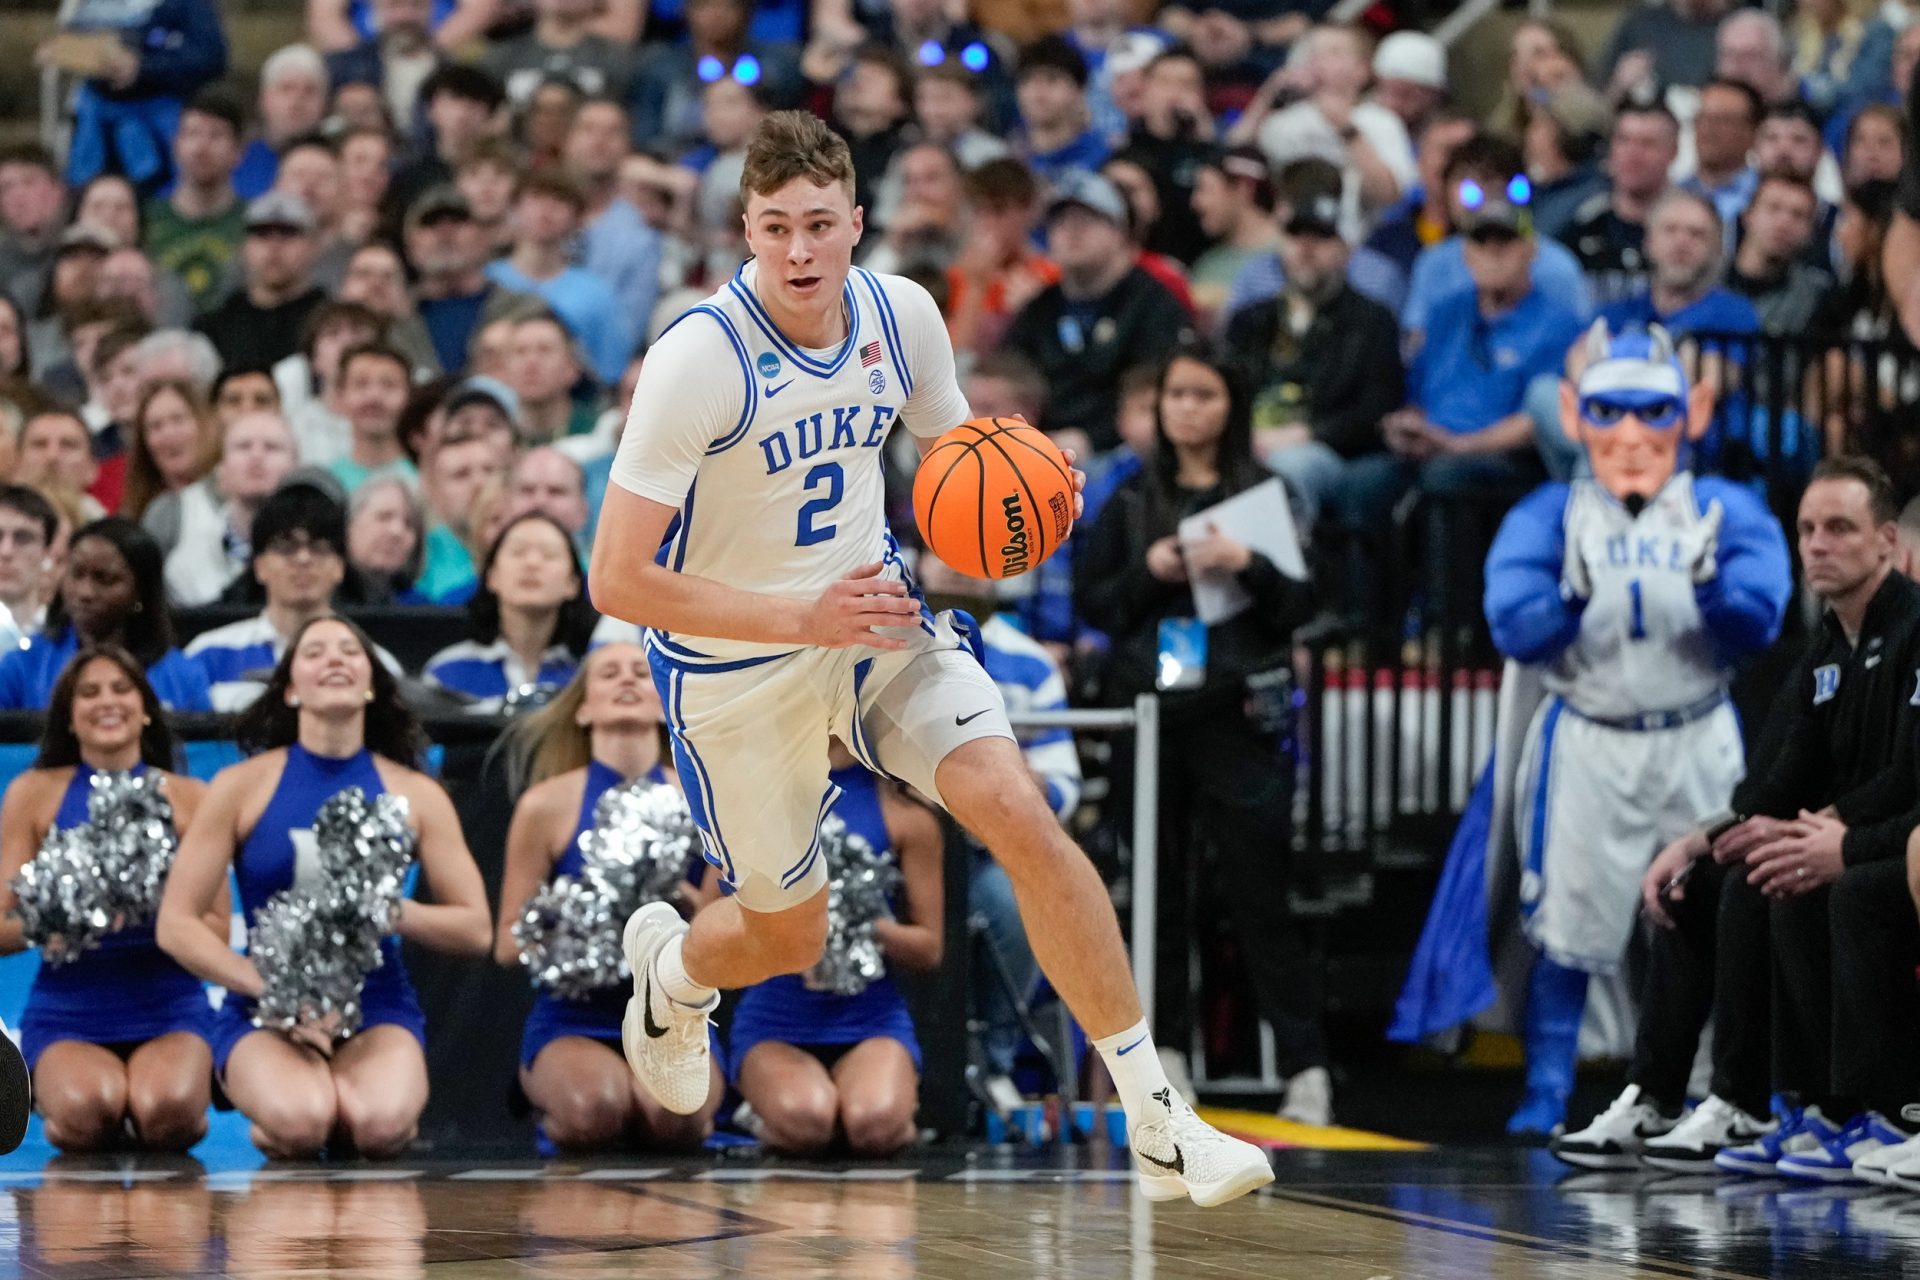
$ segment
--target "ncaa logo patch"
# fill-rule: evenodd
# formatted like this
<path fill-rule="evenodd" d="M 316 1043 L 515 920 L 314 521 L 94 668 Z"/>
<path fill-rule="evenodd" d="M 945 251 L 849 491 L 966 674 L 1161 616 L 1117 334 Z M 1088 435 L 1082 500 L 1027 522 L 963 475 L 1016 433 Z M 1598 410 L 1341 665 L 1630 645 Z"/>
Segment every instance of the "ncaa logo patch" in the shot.
<path fill-rule="evenodd" d="M 1829 664 L 1816 668 L 1813 673 L 1814 683 L 1813 705 L 1819 705 L 1830 700 L 1836 695 L 1840 681 L 1840 668 L 1838 664 Z"/>
<path fill-rule="evenodd" d="M 883 370 L 876 368 L 869 372 L 869 386 L 872 393 L 879 396 L 885 391 L 887 383 Z"/>
<path fill-rule="evenodd" d="M 779 357 L 774 352 L 764 352 L 758 357 L 757 366 L 759 372 L 764 379 L 771 380 L 780 374 L 782 367 Z"/>

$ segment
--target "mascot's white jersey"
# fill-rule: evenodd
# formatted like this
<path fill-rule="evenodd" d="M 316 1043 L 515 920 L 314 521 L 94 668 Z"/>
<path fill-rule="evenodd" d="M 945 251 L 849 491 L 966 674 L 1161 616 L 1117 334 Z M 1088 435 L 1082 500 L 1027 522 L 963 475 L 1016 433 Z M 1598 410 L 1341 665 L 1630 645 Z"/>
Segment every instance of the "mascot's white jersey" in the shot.
<path fill-rule="evenodd" d="M 760 593 L 810 600 L 861 565 L 884 560 L 892 577 L 908 576 L 885 522 L 881 450 L 896 421 L 923 437 L 936 437 L 968 418 L 943 317 L 925 289 L 904 278 L 853 269 L 843 294 L 850 327 L 843 343 L 829 350 L 800 349 L 779 331 L 755 292 L 757 264 L 750 260 L 726 285 L 678 320 L 648 352 L 610 478 L 629 491 L 679 509 L 662 548 L 631 548 L 674 569 Z M 678 635 L 671 638 L 684 651 L 715 659 L 778 652 L 779 646 Z"/>

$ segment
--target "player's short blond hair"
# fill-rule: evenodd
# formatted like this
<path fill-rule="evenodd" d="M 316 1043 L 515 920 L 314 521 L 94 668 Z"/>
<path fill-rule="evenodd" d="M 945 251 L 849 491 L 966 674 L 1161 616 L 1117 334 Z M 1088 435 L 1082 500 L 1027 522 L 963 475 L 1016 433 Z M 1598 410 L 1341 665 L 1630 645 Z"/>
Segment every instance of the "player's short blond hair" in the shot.
<path fill-rule="evenodd" d="M 854 201 L 855 179 L 853 160 L 847 143 L 818 117 L 806 111 L 790 110 L 769 113 L 760 121 L 748 143 L 740 184 L 741 201 L 744 207 L 750 195 L 768 196 L 799 177 L 821 187 L 839 183 L 846 191 L 850 204 Z"/>

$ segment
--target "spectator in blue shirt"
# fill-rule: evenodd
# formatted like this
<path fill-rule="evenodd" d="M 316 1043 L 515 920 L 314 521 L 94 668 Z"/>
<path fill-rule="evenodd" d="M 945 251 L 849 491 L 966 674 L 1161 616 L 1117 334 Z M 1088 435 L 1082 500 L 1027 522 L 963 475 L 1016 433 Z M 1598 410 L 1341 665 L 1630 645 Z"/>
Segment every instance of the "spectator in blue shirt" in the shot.
<path fill-rule="evenodd" d="M 1581 326 L 1579 317 L 1532 281 L 1536 248 L 1526 210 L 1498 193 L 1469 193 L 1459 223 L 1472 287 L 1443 297 L 1432 309 L 1431 319 L 1407 373 L 1411 406 L 1387 417 L 1384 427 L 1390 449 L 1418 467 L 1421 489 L 1438 495 L 1463 495 L 1482 488 L 1525 484 L 1539 477 L 1539 465 L 1529 445 L 1533 426 L 1522 405 L 1529 382 L 1539 374 L 1556 372 Z"/>
<path fill-rule="evenodd" d="M 1415 336 L 1430 332 L 1435 324 L 1435 313 L 1441 301 L 1469 289 L 1475 281 L 1468 266 L 1465 237 L 1457 233 L 1424 250 L 1415 262 L 1406 301 L 1400 316 L 1402 329 Z M 1519 148 L 1495 136 L 1481 133 L 1457 146 L 1446 167 L 1444 178 L 1453 226 L 1462 227 L 1461 193 L 1464 183 L 1481 192 L 1507 191 L 1516 178 L 1525 175 L 1524 163 Z M 1530 288 L 1577 318 L 1585 318 L 1592 309 L 1587 284 L 1573 253 L 1556 240 L 1534 240 L 1529 229 Z M 1524 185 L 1515 190 L 1530 196 L 1530 187 Z"/>
<path fill-rule="evenodd" d="M 563 161 L 586 199 L 586 216 L 577 256 L 578 265 L 612 285 L 622 312 L 631 318 L 637 332 L 644 332 L 658 296 L 663 246 L 662 234 L 649 223 L 637 207 L 617 191 L 621 165 L 631 154 L 630 125 L 625 107 L 609 98 L 589 97 L 576 110 L 563 147 Z"/>
<path fill-rule="evenodd" d="M 1015 151 L 1039 177 L 1049 182 L 1070 170 L 1097 171 L 1111 154 L 1111 141 L 1093 130 L 1087 96 L 1088 71 L 1086 61 L 1073 45 L 1060 36 L 1047 36 L 1028 45 L 1021 53 L 1016 83 L 1016 99 L 1023 124 L 1014 137 Z"/>
<path fill-rule="evenodd" d="M 277 177 L 279 151 L 286 143 L 315 131 L 326 113 L 329 85 L 327 71 L 321 55 L 307 45 L 290 45 L 277 50 L 261 65 L 258 101 L 258 134 L 244 147 L 233 174 L 234 193 L 242 200 L 251 200 L 271 190 Z"/>
<path fill-rule="evenodd" d="M 79 647 L 111 644 L 123 647 L 142 663 L 158 697 L 170 711 L 205 712 L 213 709 L 208 681 L 202 669 L 175 647 L 171 613 L 165 598 L 162 553 L 153 538 L 136 524 L 118 517 L 107 517 L 82 526 L 72 536 L 56 594 L 49 605 L 43 630 L 0 659 L 0 710 L 45 708 L 60 674 Z"/>
<path fill-rule="evenodd" d="M 539 296 L 552 308 L 585 350 L 597 378 L 604 384 L 616 383 L 636 344 L 638 318 L 622 312 L 612 286 L 605 279 L 568 261 L 573 242 L 580 230 L 586 207 L 584 195 L 572 180 L 556 173 L 534 172 L 521 180 L 512 214 L 515 236 L 512 254 L 487 266 L 487 277 L 513 291 Z"/>
<path fill-rule="evenodd" d="M 569 532 L 552 515 L 528 510 L 510 520 L 496 537 L 482 564 L 478 587 L 469 601 L 469 638 L 440 650 L 426 663 L 425 682 L 465 697 L 476 714 L 500 714 L 543 704 L 568 683 L 588 649 L 598 618 L 585 594 L 585 573 Z"/>

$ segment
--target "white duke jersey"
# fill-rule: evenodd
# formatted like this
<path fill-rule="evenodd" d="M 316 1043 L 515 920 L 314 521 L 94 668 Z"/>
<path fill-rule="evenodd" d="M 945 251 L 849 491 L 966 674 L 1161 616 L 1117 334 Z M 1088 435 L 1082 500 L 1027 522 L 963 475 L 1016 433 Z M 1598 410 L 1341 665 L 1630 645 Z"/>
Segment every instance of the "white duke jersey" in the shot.
<path fill-rule="evenodd" d="M 1521 592 L 1544 596 L 1558 585 L 1562 536 L 1583 558 L 1593 588 L 1570 642 L 1543 662 L 1543 684 L 1575 709 L 1593 716 L 1621 717 L 1686 708 L 1728 687 L 1732 659 L 1703 615 L 1691 574 L 1709 535 L 1700 513 L 1711 499 L 1723 500 L 1725 513 L 1717 542 L 1718 559 L 1724 566 L 1731 546 L 1744 544 L 1745 525 L 1770 518 L 1750 498 L 1719 481 L 1701 482 L 1681 471 L 1636 516 L 1590 479 L 1543 488 L 1511 513 L 1497 543 L 1515 547 L 1525 544 L 1553 577 L 1538 586 L 1525 581 L 1526 566 L 1496 551 L 1488 563 L 1489 620 L 1512 619 L 1508 635 L 1520 633 L 1523 609 L 1503 607 L 1502 601 Z M 1556 595 L 1532 612 L 1550 626 L 1565 613 Z"/>
<path fill-rule="evenodd" d="M 884 561 L 888 577 L 908 577 L 885 521 L 881 454 L 891 428 L 902 420 L 917 437 L 936 437 L 969 418 L 943 318 L 928 292 L 902 277 L 852 270 L 843 293 L 849 328 L 844 342 L 829 350 L 804 350 L 781 333 L 755 293 L 757 264 L 749 260 L 727 285 L 680 317 L 647 353 L 610 478 L 631 492 L 678 509 L 655 559 L 670 568 L 762 594 L 811 600 L 859 566 Z M 675 635 L 675 648 L 690 657 L 738 658 L 780 651 L 777 645 Z"/>

